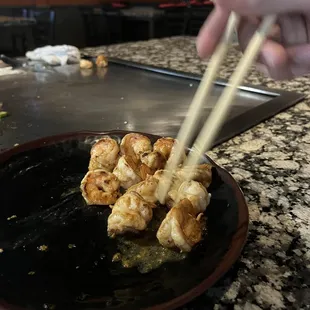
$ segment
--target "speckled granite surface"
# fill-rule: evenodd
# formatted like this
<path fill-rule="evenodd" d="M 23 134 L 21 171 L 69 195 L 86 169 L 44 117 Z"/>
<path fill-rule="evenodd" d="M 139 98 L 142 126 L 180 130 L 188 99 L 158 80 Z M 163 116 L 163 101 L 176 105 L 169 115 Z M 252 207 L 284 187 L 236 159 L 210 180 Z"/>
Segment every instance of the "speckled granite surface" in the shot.
<path fill-rule="evenodd" d="M 247 83 L 264 85 L 264 86 L 302 92 L 307 95 L 307 99 L 293 108 L 225 143 L 210 152 L 211 157 L 230 171 L 238 181 L 244 191 L 249 206 L 251 222 L 248 242 L 240 260 L 224 279 L 202 296 L 183 309 L 233 309 L 237 310 L 282 309 L 310 309 L 310 195 L 309 191 L 310 171 L 310 77 L 304 77 L 288 82 L 275 82 L 263 76 L 253 69 L 246 79 Z M 196 54 L 195 40 L 191 38 L 178 37 L 97 48 L 85 49 L 84 52 L 93 55 L 103 52 L 110 56 L 178 70 L 196 73 L 203 73 L 206 62 L 200 61 Z M 230 76 L 241 54 L 237 49 L 233 47 L 220 71 L 220 76 L 226 79 Z"/>

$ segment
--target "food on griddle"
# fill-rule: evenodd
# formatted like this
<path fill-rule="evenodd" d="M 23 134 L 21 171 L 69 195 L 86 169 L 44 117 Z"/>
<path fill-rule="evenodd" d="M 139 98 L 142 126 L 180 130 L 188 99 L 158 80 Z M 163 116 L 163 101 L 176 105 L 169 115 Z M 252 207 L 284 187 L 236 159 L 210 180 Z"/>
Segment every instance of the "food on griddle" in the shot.
<path fill-rule="evenodd" d="M 8 116 L 8 112 L 4 111 L 0 111 L 0 119 L 4 118 Z"/>
<path fill-rule="evenodd" d="M 104 68 L 108 66 L 108 61 L 106 57 L 102 54 L 100 55 L 98 55 L 96 59 L 96 63 L 97 67 L 102 68 Z"/>
<path fill-rule="evenodd" d="M 93 63 L 89 60 L 81 59 L 80 62 L 80 68 L 83 69 L 92 69 L 93 67 Z"/>
<path fill-rule="evenodd" d="M 46 245 L 42 245 L 38 247 L 38 250 L 44 252 L 48 251 L 48 246 Z"/>
<path fill-rule="evenodd" d="M 113 174 L 105 170 L 101 169 L 89 171 L 88 172 L 83 179 L 80 186 L 83 197 L 88 205 L 111 205 L 115 203 L 120 195 L 120 182 L 117 177 Z"/>
<path fill-rule="evenodd" d="M 178 141 L 172 138 L 166 137 L 165 138 L 161 138 L 157 140 L 154 144 L 154 151 L 158 151 L 159 152 L 166 158 L 168 164 L 171 160 L 172 160 L 175 155 L 174 150 L 174 146 L 175 146 L 177 142 Z M 182 153 L 180 157 L 179 164 L 181 164 L 185 162 L 186 158 L 185 150 L 182 150 Z"/>
<path fill-rule="evenodd" d="M 113 174 L 119 179 L 121 187 L 125 189 L 127 189 L 132 186 L 142 181 L 142 179 L 141 178 L 137 172 L 137 167 L 136 163 L 132 160 L 132 157 L 126 155 L 122 155 L 119 160 L 117 164 L 113 171 Z"/>
<path fill-rule="evenodd" d="M 11 66 L 3 61 L 4 60 L 0 60 L 0 69 L 12 69 L 12 66 Z"/>
<path fill-rule="evenodd" d="M 140 195 L 133 191 L 125 194 L 117 200 L 112 209 L 112 212 L 108 218 L 108 235 L 111 237 L 129 232 L 137 232 L 145 230 L 148 224 L 151 220 L 153 215 L 152 209 L 156 207 L 156 205 L 148 202 Z"/>
<path fill-rule="evenodd" d="M 164 156 L 159 152 L 155 151 L 151 151 L 153 152 L 145 152 L 140 155 L 140 159 L 143 165 L 144 165 L 148 168 L 149 172 L 149 174 L 153 175 L 156 171 L 164 168 L 166 164 L 166 160 Z"/>
<path fill-rule="evenodd" d="M 210 195 L 202 184 L 196 181 L 190 180 L 192 181 L 185 181 L 181 184 L 179 188 L 175 188 L 169 191 L 169 195 L 174 204 L 177 204 L 184 199 L 188 199 L 192 204 L 197 213 L 203 213 L 206 209 L 210 202 Z"/>
<path fill-rule="evenodd" d="M 0 119 L 4 118 L 8 116 L 8 112 L 2 110 L 3 108 L 3 103 L 0 103 Z"/>
<path fill-rule="evenodd" d="M 134 191 L 135 192 L 142 196 L 146 201 L 152 203 L 156 203 L 158 200 L 156 196 L 156 192 L 158 184 L 158 179 L 157 179 L 153 176 L 148 175 L 146 179 L 143 181 L 130 187 L 127 191 L 127 193 Z"/>
<path fill-rule="evenodd" d="M 156 235 L 158 240 L 162 246 L 169 248 L 177 248 L 184 252 L 189 252 L 192 250 L 193 246 L 200 242 L 202 238 L 202 226 L 200 222 L 201 215 L 199 213 L 197 217 L 197 212 L 191 202 L 187 199 L 183 199 L 170 210 L 167 214 L 165 218 L 162 222 L 158 230 Z"/>
<path fill-rule="evenodd" d="M 206 188 L 210 186 L 212 179 L 212 166 L 208 164 L 203 164 L 196 166 L 191 172 L 192 173 L 191 180 L 193 180 L 199 182 Z M 182 180 L 186 181 L 190 172 L 190 168 L 191 167 L 186 166 L 188 167 L 183 167 L 179 168 L 176 172 L 176 175 Z"/>
<path fill-rule="evenodd" d="M 15 215 L 13 215 L 9 217 L 8 216 L 7 220 L 10 221 L 17 218 L 17 216 Z"/>
<path fill-rule="evenodd" d="M 155 142 L 153 147 L 154 151 L 160 152 L 165 158 L 167 160 L 169 159 L 171 152 L 172 149 L 175 142 L 175 139 L 169 137 L 165 137 L 159 139 Z"/>
<path fill-rule="evenodd" d="M 87 205 L 103 205 L 110 206 L 112 211 L 108 219 L 108 236 L 113 237 L 130 238 L 131 234 L 125 233 L 135 233 L 134 236 L 146 237 L 150 241 L 150 232 L 153 236 L 151 242 L 159 247 L 163 246 L 168 251 L 180 250 L 182 252 L 189 252 L 202 238 L 203 225 L 202 216 L 210 202 L 210 195 L 207 190 L 212 180 L 212 166 L 208 164 L 201 164 L 193 168 L 181 166 L 174 172 L 170 189 L 164 202 L 159 202 L 158 187 L 159 182 L 168 182 L 165 167 L 174 154 L 173 150 L 176 140 L 169 138 L 160 138 L 153 145 L 148 137 L 135 133 L 131 133 L 124 136 L 119 145 L 117 141 L 109 137 L 105 137 L 97 141 L 91 149 L 90 155 L 89 170 L 82 181 L 81 190 Z M 153 216 L 157 211 L 164 212 L 159 221 L 158 218 L 152 220 Z M 139 252 L 142 245 L 138 241 L 134 248 Z M 187 157 L 183 149 L 181 159 L 182 164 Z M 131 240 L 128 244 L 134 244 Z"/>
<path fill-rule="evenodd" d="M 96 142 L 91 149 L 90 155 L 91 155 L 89 166 L 89 170 L 103 169 L 112 172 L 114 168 L 115 168 L 119 158 L 119 153 L 120 149 L 118 144 L 113 138 L 105 137 Z"/>
<path fill-rule="evenodd" d="M 174 197 L 173 195 L 175 190 L 179 190 L 178 189 L 183 181 L 177 177 L 176 174 L 173 174 L 173 176 L 172 181 L 170 185 L 170 189 L 168 193 L 165 201 L 160 201 L 158 192 L 159 186 L 156 190 L 155 195 L 159 203 L 166 205 L 171 208 L 174 204 Z M 170 181 L 167 178 L 167 171 L 165 170 L 159 170 L 154 174 L 154 178 L 156 178 L 159 182 L 166 183 Z"/>
<path fill-rule="evenodd" d="M 120 148 L 122 155 L 126 155 L 132 157 L 133 160 L 137 162 L 140 160 L 140 155 L 146 152 L 151 152 L 152 150 L 152 146 L 151 142 L 149 138 L 140 134 L 135 133 L 132 133 L 125 135 L 121 141 L 120 146 Z"/>
<path fill-rule="evenodd" d="M 117 254 L 113 255 L 112 260 L 112 262 L 116 262 L 121 261 L 122 256 L 121 258 L 121 253 L 115 253 Z"/>

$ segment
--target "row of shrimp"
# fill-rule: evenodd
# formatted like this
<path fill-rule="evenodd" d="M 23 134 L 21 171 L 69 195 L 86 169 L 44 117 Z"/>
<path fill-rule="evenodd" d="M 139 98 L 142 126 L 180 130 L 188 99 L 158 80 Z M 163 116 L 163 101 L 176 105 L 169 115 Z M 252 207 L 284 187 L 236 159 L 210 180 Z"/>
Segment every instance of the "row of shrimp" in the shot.
<path fill-rule="evenodd" d="M 157 207 L 159 199 L 157 190 L 159 182 L 166 182 L 163 168 L 172 156 L 172 149 L 175 142 L 174 138 L 162 138 L 156 141 L 153 146 L 147 137 L 139 134 L 132 133 L 125 135 L 119 146 L 114 139 L 107 137 L 100 139 L 92 148 L 88 172 L 80 184 L 83 197 L 88 205 L 109 205 L 112 211 L 108 219 L 108 235 L 112 237 L 129 232 L 139 232 L 146 229 L 153 216 L 153 209 Z M 191 180 L 187 181 L 188 167 L 180 167 L 173 173 L 173 181 L 165 203 L 170 210 L 161 224 L 157 232 L 157 238 L 164 247 L 177 248 L 188 253 L 202 238 L 202 227 L 200 220 L 210 201 L 210 195 L 207 190 L 212 180 L 211 165 L 204 164 L 196 167 Z M 127 191 L 121 196 L 121 188 Z M 184 160 L 186 156 L 184 151 L 182 158 Z"/>
<path fill-rule="evenodd" d="M 120 196 L 120 189 L 122 188 L 126 190 L 132 186 L 146 179 L 147 175 L 152 175 L 158 170 L 163 168 L 169 158 L 175 140 L 171 138 L 162 138 L 156 141 L 153 147 L 149 138 L 140 134 L 131 133 L 124 136 L 119 146 L 117 141 L 109 137 L 105 137 L 96 142 L 91 149 L 88 171 L 81 183 L 81 189 L 83 197 L 88 205 L 113 205 Z"/>

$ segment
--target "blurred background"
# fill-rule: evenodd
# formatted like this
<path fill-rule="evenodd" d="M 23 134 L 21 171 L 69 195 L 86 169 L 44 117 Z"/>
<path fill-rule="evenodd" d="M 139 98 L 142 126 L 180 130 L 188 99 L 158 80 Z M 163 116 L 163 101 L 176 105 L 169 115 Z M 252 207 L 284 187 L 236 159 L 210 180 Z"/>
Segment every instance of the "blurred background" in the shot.
<path fill-rule="evenodd" d="M 0 52 L 10 56 L 19 56 L 24 55 L 26 51 L 42 46 L 48 45 L 69 44 L 80 48 L 126 42 L 182 35 L 195 36 L 209 13 L 211 12 L 213 5 L 211 1 L 196 0 L 190 1 L 181 0 L 175 1 L 150 0 L 130 1 L 82 0 L 0 0 Z"/>

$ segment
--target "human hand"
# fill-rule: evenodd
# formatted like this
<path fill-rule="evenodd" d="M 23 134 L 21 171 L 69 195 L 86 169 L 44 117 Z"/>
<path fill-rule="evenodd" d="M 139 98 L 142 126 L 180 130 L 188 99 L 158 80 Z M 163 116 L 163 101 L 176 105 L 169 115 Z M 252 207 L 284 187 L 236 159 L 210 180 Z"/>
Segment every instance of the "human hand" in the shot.
<path fill-rule="evenodd" d="M 310 73 L 310 0 L 216 0 L 215 4 L 215 8 L 206 21 L 199 34 L 197 40 L 197 48 L 199 56 L 203 58 L 209 57 L 214 51 L 224 31 L 231 11 L 233 11 L 242 16 L 238 31 L 239 43 L 242 50 L 245 49 L 249 41 L 265 15 L 274 14 L 278 16 L 277 22 L 263 46 L 260 53 L 257 64 L 258 69 L 276 80 L 289 79 Z"/>

